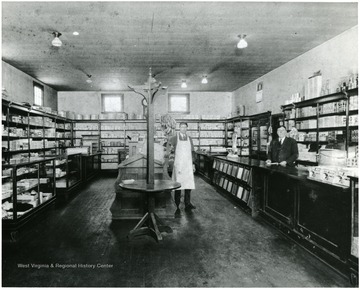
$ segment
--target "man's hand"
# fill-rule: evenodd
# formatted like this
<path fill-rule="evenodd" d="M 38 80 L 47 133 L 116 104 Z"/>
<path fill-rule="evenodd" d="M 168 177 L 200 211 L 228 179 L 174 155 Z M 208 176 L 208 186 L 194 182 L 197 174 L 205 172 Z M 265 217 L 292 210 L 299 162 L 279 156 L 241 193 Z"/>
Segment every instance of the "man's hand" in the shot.
<path fill-rule="evenodd" d="M 195 173 L 196 169 L 194 163 L 193 166 L 193 173 Z"/>
<path fill-rule="evenodd" d="M 280 161 L 280 165 L 284 167 L 286 167 L 287 163 L 286 161 L 282 161 L 281 163 Z"/>
<path fill-rule="evenodd" d="M 269 158 L 267 161 L 266 159 L 266 164 L 267 166 L 271 165 L 271 160 Z"/>

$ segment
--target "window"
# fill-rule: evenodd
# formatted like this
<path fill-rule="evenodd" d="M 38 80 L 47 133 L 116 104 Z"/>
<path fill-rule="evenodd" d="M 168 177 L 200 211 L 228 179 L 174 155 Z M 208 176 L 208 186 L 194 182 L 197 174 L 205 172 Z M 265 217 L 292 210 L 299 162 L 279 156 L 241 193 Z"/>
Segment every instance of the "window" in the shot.
<path fill-rule="evenodd" d="M 43 106 L 44 104 L 44 88 L 43 86 L 39 84 L 34 82 L 33 84 L 34 92 L 34 105 L 39 106 Z"/>
<path fill-rule="evenodd" d="M 169 94 L 168 97 L 168 109 L 169 113 L 190 113 L 190 109 L 189 100 L 190 95 L 188 94 Z"/>
<path fill-rule="evenodd" d="M 103 94 L 101 95 L 102 99 L 102 112 L 123 112 L 124 109 L 123 104 L 123 94 Z"/>

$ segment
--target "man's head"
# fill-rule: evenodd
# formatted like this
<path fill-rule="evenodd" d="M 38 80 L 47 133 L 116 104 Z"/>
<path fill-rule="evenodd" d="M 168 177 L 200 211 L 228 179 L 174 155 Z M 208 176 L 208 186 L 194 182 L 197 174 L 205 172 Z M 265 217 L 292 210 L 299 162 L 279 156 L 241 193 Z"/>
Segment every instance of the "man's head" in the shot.
<path fill-rule="evenodd" d="M 182 122 L 179 124 L 180 132 L 180 133 L 185 134 L 186 134 L 187 129 L 188 125 L 186 122 Z"/>
<path fill-rule="evenodd" d="M 286 128 L 284 126 L 280 126 L 277 130 L 277 134 L 281 140 L 283 138 L 286 136 L 287 132 Z"/>

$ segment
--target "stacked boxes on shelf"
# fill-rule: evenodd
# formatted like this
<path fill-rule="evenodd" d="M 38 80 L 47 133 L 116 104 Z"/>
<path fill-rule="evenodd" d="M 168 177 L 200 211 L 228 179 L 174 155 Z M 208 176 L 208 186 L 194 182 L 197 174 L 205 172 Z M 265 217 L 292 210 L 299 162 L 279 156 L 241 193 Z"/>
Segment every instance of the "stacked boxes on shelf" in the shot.
<path fill-rule="evenodd" d="M 317 115 L 317 111 L 316 107 L 314 107 L 308 106 L 310 107 L 296 108 L 296 118 L 309 117 L 315 116 Z M 294 116 L 293 114 L 291 118 L 295 118 L 295 114 Z M 291 110 L 292 113 L 295 110 Z"/>
<path fill-rule="evenodd" d="M 268 127 L 266 126 L 260 126 L 260 150 L 262 151 L 266 151 L 267 149 L 268 131 Z"/>
<path fill-rule="evenodd" d="M 322 104 L 319 105 L 319 115 L 326 114 L 337 113 L 341 113 L 346 111 L 346 100 L 339 100 L 341 101 Z"/>
<path fill-rule="evenodd" d="M 353 95 L 355 96 L 350 96 L 349 101 L 349 110 L 358 110 L 358 95 Z"/>
<path fill-rule="evenodd" d="M 346 126 L 346 116 L 337 116 L 337 115 L 335 116 L 319 117 L 319 128 L 337 127 L 341 127 Z"/>
<path fill-rule="evenodd" d="M 297 121 L 296 124 L 296 129 L 300 130 L 309 129 L 316 129 L 317 127 L 317 120 L 315 119 L 311 119 L 309 120 Z M 338 117 L 336 116 L 331 116 L 334 117 Z M 323 118 L 327 118 L 329 117 L 325 117 Z"/>

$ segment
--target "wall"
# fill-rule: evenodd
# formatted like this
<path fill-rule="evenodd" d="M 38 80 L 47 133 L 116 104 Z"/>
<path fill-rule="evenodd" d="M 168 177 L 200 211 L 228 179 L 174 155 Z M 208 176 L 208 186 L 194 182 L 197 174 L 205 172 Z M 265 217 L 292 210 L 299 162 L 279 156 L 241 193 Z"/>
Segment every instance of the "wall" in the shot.
<path fill-rule="evenodd" d="M 323 84 L 329 79 L 330 89 L 335 90 L 337 85 L 344 79 L 348 80 L 350 74 L 358 72 L 358 27 L 356 26 L 285 64 L 254 81 L 244 86 L 233 92 L 233 110 L 240 105 L 245 105 L 245 114 L 249 115 L 264 112 L 270 110 L 274 113 L 281 112 L 280 106 L 285 104 L 285 100 L 290 99 L 292 94 L 299 92 L 301 96 L 305 96 L 307 79 L 315 72 L 321 70 L 322 74 Z M 256 104 L 256 91 L 257 83 L 263 81 L 263 101 Z"/>
<path fill-rule="evenodd" d="M 232 93 L 226 92 L 190 92 L 190 114 L 207 115 L 215 115 L 228 116 L 232 109 Z M 101 94 L 110 92 L 70 92 L 62 91 L 58 93 L 58 110 L 71 111 L 75 111 L 75 113 L 84 114 L 101 114 Z M 141 96 L 138 95 L 132 92 L 118 92 L 124 94 L 124 111 L 130 115 L 134 113 L 137 114 L 142 114 Z M 168 107 L 168 101 L 167 96 L 158 96 L 155 102 L 155 114 L 163 114 L 167 113 Z"/>
<path fill-rule="evenodd" d="M 14 67 L 3 61 L 2 62 L 2 88 L 5 88 L 8 94 L 8 99 L 17 102 L 29 102 L 32 106 L 34 101 L 33 90 L 33 81 L 36 81 L 44 86 L 44 107 L 50 107 L 54 110 L 57 110 L 57 91 L 48 86 Z"/>

